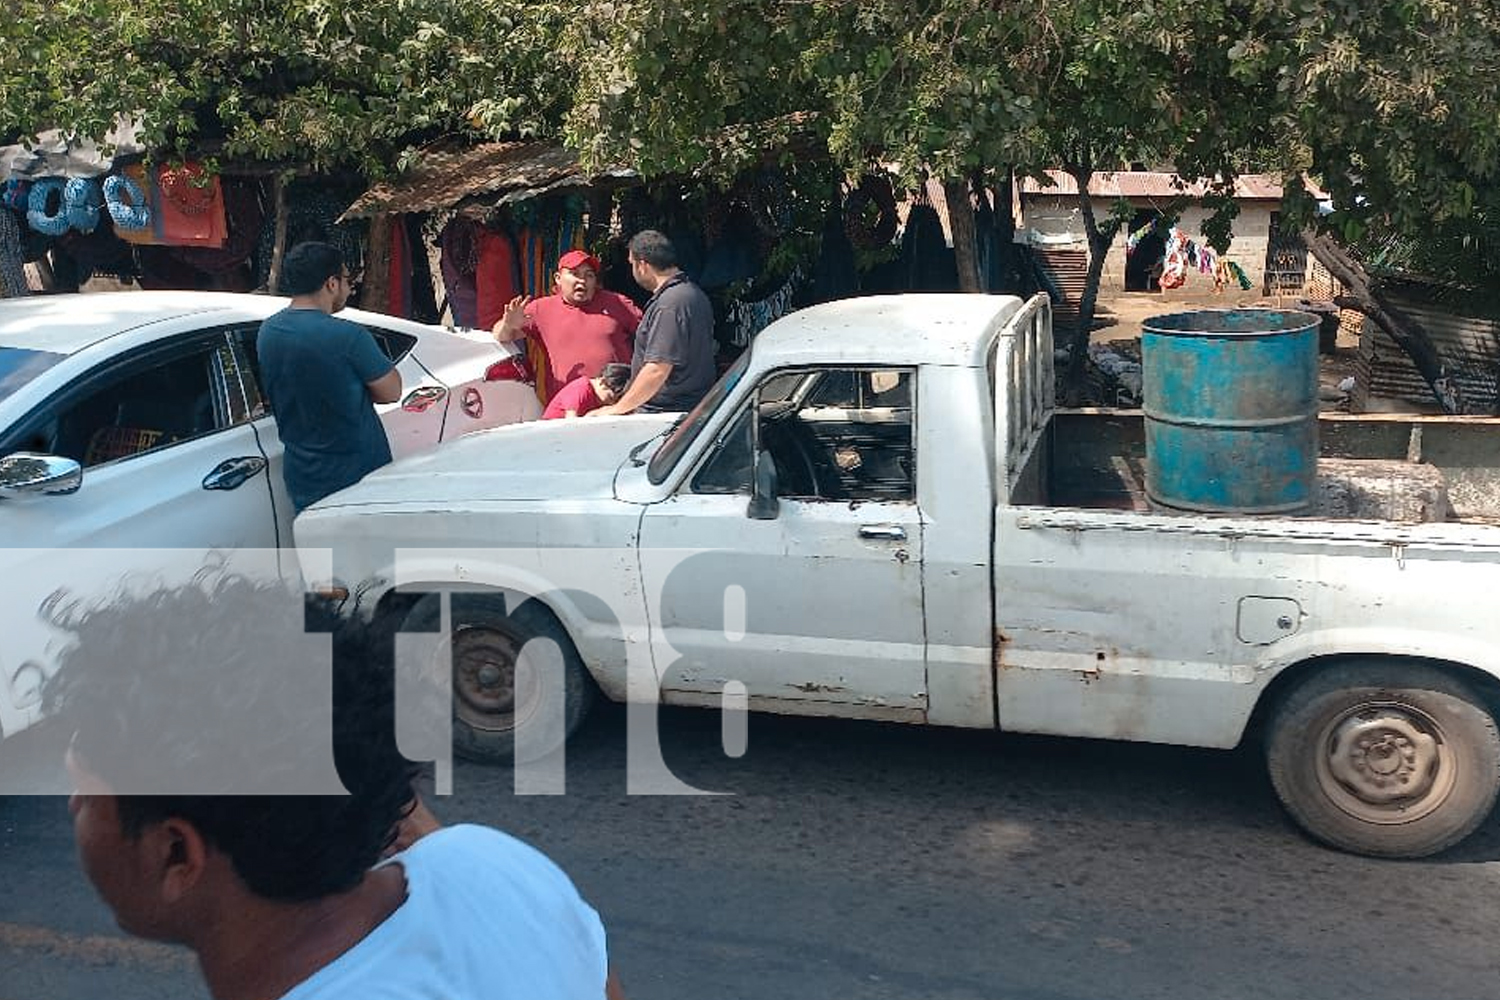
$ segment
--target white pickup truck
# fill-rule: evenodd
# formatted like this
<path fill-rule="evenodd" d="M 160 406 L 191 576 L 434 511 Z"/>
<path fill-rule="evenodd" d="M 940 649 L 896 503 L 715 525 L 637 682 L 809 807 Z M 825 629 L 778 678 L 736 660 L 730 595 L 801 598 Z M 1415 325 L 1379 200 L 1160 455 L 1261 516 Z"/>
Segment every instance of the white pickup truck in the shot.
<path fill-rule="evenodd" d="M 1500 788 L 1500 619 L 1489 602 L 1500 585 L 1500 527 L 1489 525 L 1500 421 L 1485 418 L 1324 416 L 1322 454 L 1346 467 L 1368 461 L 1385 478 L 1409 468 L 1439 487 L 1402 520 L 1174 513 L 1155 508 L 1138 487 L 1144 447 L 1139 411 L 1055 411 L 1049 307 L 1043 298 L 914 295 L 846 300 L 797 312 L 766 329 L 691 414 L 555 421 L 496 429 L 396 463 L 306 511 L 295 524 L 307 577 L 363 594 L 419 632 L 436 629 L 442 590 L 463 591 L 452 598 L 456 742 L 470 756 L 506 760 L 539 682 L 517 683 L 516 658 L 532 636 L 554 638 L 564 650 L 567 731 L 576 727 L 596 689 L 612 699 L 717 706 L 729 690 L 754 710 L 1222 748 L 1262 739 L 1274 786 L 1293 818 L 1315 837 L 1346 850 L 1391 857 L 1424 856 L 1457 843 L 1486 820 Z M 627 664 L 649 663 L 654 685 L 628 683 Z"/>

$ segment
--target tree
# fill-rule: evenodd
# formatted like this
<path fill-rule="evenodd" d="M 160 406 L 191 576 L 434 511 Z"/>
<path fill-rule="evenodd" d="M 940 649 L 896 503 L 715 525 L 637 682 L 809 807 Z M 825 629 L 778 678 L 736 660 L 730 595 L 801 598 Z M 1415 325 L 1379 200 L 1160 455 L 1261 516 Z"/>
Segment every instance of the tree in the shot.
<path fill-rule="evenodd" d="M 129 5 L 93 0 L 12 0 L 12 9 L 0 24 L 0 134 L 14 142 L 51 127 L 99 140 L 122 115 L 134 119 L 148 148 L 167 153 L 220 152 L 226 156 L 285 162 L 316 170 L 354 166 L 375 177 L 399 165 L 410 146 L 455 131 L 474 137 L 557 134 L 570 100 L 568 68 L 558 61 L 555 43 L 572 6 L 516 0 L 137 0 Z"/>
<path fill-rule="evenodd" d="M 575 112 L 568 120 L 567 136 L 590 164 L 629 163 L 647 175 L 696 172 L 726 177 L 763 159 L 799 129 L 851 177 L 878 163 L 897 162 L 910 183 L 926 172 L 944 181 L 958 229 L 972 232 L 970 177 L 990 167 L 1017 162 L 1036 119 L 1034 89 L 1046 40 L 1045 27 L 1028 7 L 975 0 L 874 1 L 814 0 L 767 5 L 756 0 L 621 0 L 595 6 L 600 16 L 578 20 L 567 45 L 581 72 Z M 971 239 L 958 248 L 966 286 L 979 287 Z"/>
<path fill-rule="evenodd" d="M 1495 307 L 1500 269 L 1500 119 L 1495 112 L 1494 95 L 1500 92 L 1500 14 L 1494 2 L 1472 4 L 1435 0 L 1385 0 L 1355 8 L 1289 0 L 1289 31 L 1258 42 L 1268 61 L 1279 65 L 1288 121 L 1297 137 L 1292 167 L 1313 174 L 1330 195 L 1333 212 L 1318 219 L 1305 189 L 1295 189 L 1291 201 L 1297 217 L 1316 230 L 1308 235 L 1311 250 L 1349 290 L 1342 304 L 1362 310 L 1406 351 L 1446 410 L 1459 413 L 1469 407 L 1425 330 L 1385 297 L 1361 259 L 1377 251 L 1391 264 L 1475 290 Z"/>
<path fill-rule="evenodd" d="M 1246 69 L 1258 54 L 1249 45 L 1273 15 L 1257 3 L 1217 7 L 1179 0 L 1125 6 L 1111 0 L 1060 0 L 1034 5 L 997 4 L 983 0 L 930 0 L 920 3 L 827 0 L 771 5 L 753 2 L 622 0 L 574 38 L 583 76 L 567 136 L 594 162 L 628 161 L 647 173 L 738 166 L 764 153 L 758 149 L 715 149 L 711 138 L 727 124 L 811 111 L 820 139 L 835 162 L 852 173 L 875 161 L 896 162 L 909 177 L 925 170 L 945 182 L 964 288 L 980 288 L 972 251 L 971 177 L 1010 167 L 1032 173 L 1059 165 L 1080 178 L 1136 160 L 1176 160 L 1187 177 L 1230 177 L 1247 149 L 1267 142 L 1268 124 L 1258 111 L 1276 78 Z M 1085 346 L 1105 253 L 1116 231 L 1081 201 L 1092 253 L 1075 358 Z"/>

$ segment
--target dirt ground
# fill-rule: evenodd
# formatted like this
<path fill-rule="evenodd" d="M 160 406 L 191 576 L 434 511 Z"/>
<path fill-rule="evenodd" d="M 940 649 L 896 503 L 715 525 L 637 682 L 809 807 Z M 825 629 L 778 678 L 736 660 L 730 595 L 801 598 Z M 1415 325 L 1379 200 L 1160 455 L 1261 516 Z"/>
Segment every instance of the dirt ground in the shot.
<path fill-rule="evenodd" d="M 1164 292 L 1129 292 L 1101 290 L 1092 342 L 1098 344 L 1120 341 L 1139 341 L 1143 321 L 1153 316 L 1202 309 L 1240 308 L 1297 308 L 1296 296 L 1263 296 L 1258 289 L 1249 291 L 1231 290 L 1216 295 L 1211 289 L 1183 289 Z M 1346 328 L 1340 332 L 1334 353 L 1320 356 L 1319 379 L 1323 403 L 1326 409 L 1344 409 L 1347 405 L 1346 394 L 1338 387 L 1353 375 L 1358 347 L 1358 336 Z M 1138 344 L 1121 345 L 1121 353 L 1139 358 Z"/>

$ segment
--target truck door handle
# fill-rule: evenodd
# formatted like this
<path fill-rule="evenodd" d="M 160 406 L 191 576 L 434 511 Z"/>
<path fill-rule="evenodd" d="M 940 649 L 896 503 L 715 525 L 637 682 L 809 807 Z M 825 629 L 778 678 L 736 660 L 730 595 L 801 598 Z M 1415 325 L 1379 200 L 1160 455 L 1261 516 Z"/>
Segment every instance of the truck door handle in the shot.
<path fill-rule="evenodd" d="M 903 526 L 892 524 L 870 524 L 859 527 L 859 534 L 861 538 L 895 541 L 905 541 L 907 536 Z"/>
<path fill-rule="evenodd" d="M 434 404 L 444 399 L 447 395 L 447 388 L 440 386 L 424 386 L 413 390 L 402 400 L 402 409 L 407 412 L 419 413 L 424 412 Z"/>
<path fill-rule="evenodd" d="M 234 490 L 266 468 L 267 460 L 260 456 L 246 456 L 226 460 L 214 468 L 202 481 L 202 488 L 206 490 Z"/>

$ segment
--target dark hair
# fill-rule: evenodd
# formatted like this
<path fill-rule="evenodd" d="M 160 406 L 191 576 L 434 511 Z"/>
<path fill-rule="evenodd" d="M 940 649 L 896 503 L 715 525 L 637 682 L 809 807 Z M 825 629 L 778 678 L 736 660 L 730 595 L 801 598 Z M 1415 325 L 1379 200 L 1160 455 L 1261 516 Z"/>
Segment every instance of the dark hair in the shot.
<path fill-rule="evenodd" d="M 661 232 L 653 230 L 645 230 L 632 237 L 628 245 L 628 252 L 631 257 L 644 261 L 654 269 L 660 271 L 669 270 L 678 266 L 678 258 L 671 240 Z"/>
<path fill-rule="evenodd" d="M 338 277 L 343 271 L 345 264 L 342 252 L 331 244 L 320 242 L 303 242 L 292 247 L 283 258 L 278 289 L 279 293 L 293 296 L 313 293 L 331 277 Z"/>
<path fill-rule="evenodd" d="M 366 622 L 342 619 L 326 604 L 271 583 L 216 572 L 191 584 L 142 596 L 123 592 L 106 606 L 53 608 L 52 621 L 76 637 L 46 689 L 46 707 L 74 729 L 73 753 L 116 793 L 123 833 L 136 838 L 145 827 L 169 818 L 186 820 L 227 857 L 250 890 L 267 899 L 290 901 L 316 899 L 354 888 L 395 838 L 397 825 L 413 805 L 416 767 L 397 751 L 395 739 L 394 673 L 389 654 Z M 333 767 L 347 794 L 328 794 L 335 785 L 305 773 L 326 774 L 331 731 Z M 317 632 L 332 633 L 331 720 L 326 639 Z M 229 785 L 231 794 L 203 794 Z"/>
<path fill-rule="evenodd" d="M 603 366 L 600 375 L 606 386 L 616 393 L 621 392 L 629 382 L 631 375 L 631 366 L 623 363 L 608 363 Z"/>

